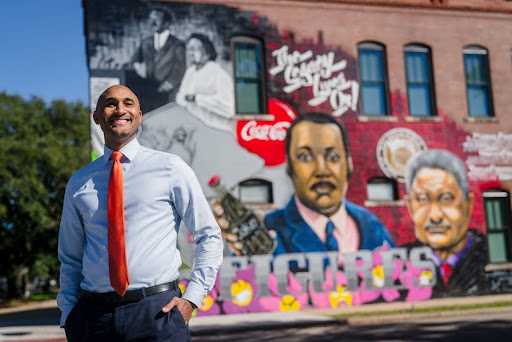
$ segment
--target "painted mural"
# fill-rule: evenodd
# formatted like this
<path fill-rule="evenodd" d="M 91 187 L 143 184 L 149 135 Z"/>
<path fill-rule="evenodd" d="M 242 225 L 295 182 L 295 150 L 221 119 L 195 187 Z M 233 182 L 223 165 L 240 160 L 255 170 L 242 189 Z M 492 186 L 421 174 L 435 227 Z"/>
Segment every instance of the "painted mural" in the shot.
<path fill-rule="evenodd" d="M 179 155 L 196 173 L 223 233 L 225 257 L 216 284 L 197 311 L 197 315 L 206 315 L 351 306 L 380 302 L 427 300 L 431 298 L 512 292 L 512 276 L 509 270 L 485 271 L 490 259 L 482 191 L 502 188 L 500 181 L 509 180 L 510 157 L 506 148 L 512 139 L 506 134 L 466 133 L 438 108 L 439 121 L 421 123 L 407 121 L 407 98 L 397 90 L 391 94 L 391 109 L 395 122 L 361 121 L 358 105 L 357 59 L 338 46 L 325 45 L 321 30 L 316 37 L 298 40 L 292 31 L 279 31 L 276 25 L 257 13 L 222 5 L 156 1 L 117 0 L 107 2 L 88 1 L 87 15 L 91 110 L 102 90 L 113 84 L 125 84 L 139 96 L 144 116 L 138 139 L 145 146 Z M 230 39 L 238 35 L 262 38 L 264 44 L 266 115 L 237 116 Z M 238 200 L 238 184 L 255 179 L 272 183 L 273 199 L 271 204 L 257 209 Z M 367 183 L 377 177 L 391 179 L 403 197 L 389 203 L 367 204 Z M 180 229 L 179 244 L 184 264 L 190 266 L 194 263 L 195 247 L 187 229 Z M 91 136 L 95 155 L 104 153 L 101 133 L 92 123 Z M 187 271 L 183 269 L 180 288 L 187 286 Z"/>

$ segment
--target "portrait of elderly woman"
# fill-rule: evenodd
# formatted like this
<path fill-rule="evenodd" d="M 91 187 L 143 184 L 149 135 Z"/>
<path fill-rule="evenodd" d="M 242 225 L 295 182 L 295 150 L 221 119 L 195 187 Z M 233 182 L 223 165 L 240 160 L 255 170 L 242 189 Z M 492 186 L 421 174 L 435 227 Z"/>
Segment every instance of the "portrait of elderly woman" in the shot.
<path fill-rule="evenodd" d="M 207 36 L 197 33 L 193 33 L 188 40 L 186 48 L 187 62 L 188 66 L 186 70 L 176 97 L 176 103 L 180 106 L 184 107 L 189 113 L 211 128 L 234 133 L 234 123 L 230 119 L 234 114 L 234 94 L 232 77 L 215 61 L 217 57 L 217 53 L 213 44 Z"/>

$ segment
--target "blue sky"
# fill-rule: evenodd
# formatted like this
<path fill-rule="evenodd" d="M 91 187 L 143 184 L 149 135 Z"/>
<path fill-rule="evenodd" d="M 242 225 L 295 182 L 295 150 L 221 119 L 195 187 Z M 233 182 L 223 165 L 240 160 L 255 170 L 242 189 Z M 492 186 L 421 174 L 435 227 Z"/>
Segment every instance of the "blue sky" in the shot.
<path fill-rule="evenodd" d="M 0 92 L 5 92 L 9 94 L 18 94 L 26 98 L 36 95 L 48 102 L 55 99 L 64 99 L 68 101 L 81 101 L 85 104 L 89 103 L 88 78 L 85 49 L 85 40 L 83 24 L 83 9 L 80 0 L 0 0 Z"/>

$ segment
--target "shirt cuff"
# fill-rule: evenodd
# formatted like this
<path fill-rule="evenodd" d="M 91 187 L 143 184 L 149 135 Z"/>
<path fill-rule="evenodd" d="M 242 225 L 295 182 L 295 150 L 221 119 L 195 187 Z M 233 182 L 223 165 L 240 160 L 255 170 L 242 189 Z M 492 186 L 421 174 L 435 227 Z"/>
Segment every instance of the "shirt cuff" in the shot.
<path fill-rule="evenodd" d="M 199 308 L 203 299 L 206 295 L 204 288 L 200 285 L 192 282 L 189 282 L 183 295 L 182 298 L 187 300 L 191 302 L 197 306 Z"/>
<path fill-rule="evenodd" d="M 76 304 L 68 304 L 62 308 L 62 312 L 60 322 L 60 327 L 63 328 L 64 328 L 67 318 Z"/>

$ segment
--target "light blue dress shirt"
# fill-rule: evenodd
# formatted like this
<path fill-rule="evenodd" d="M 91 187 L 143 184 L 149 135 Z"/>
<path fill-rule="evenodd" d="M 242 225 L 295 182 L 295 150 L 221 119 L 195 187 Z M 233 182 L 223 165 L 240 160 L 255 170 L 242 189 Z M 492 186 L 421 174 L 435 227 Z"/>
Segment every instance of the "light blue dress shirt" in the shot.
<path fill-rule="evenodd" d="M 223 244 L 220 231 L 194 172 L 179 156 L 142 147 L 135 138 L 120 150 L 124 155 L 121 160 L 123 169 L 126 251 L 130 284 L 128 290 L 144 288 L 172 281 L 178 278 L 181 259 L 177 246 L 177 233 L 182 219 L 197 245 L 197 254 L 189 283 L 183 297 L 199 307 L 204 297 L 213 287 L 218 269 L 222 261 Z M 103 156 L 79 170 L 72 176 L 67 185 L 60 228 L 58 254 L 61 265 L 60 282 L 61 290 L 56 299 L 62 312 L 61 327 L 78 299 L 81 288 L 91 292 L 107 292 L 114 291 L 110 283 L 108 261 L 108 217 L 107 208 L 109 176 L 113 161 L 109 158 L 113 151 L 105 147 Z"/>

